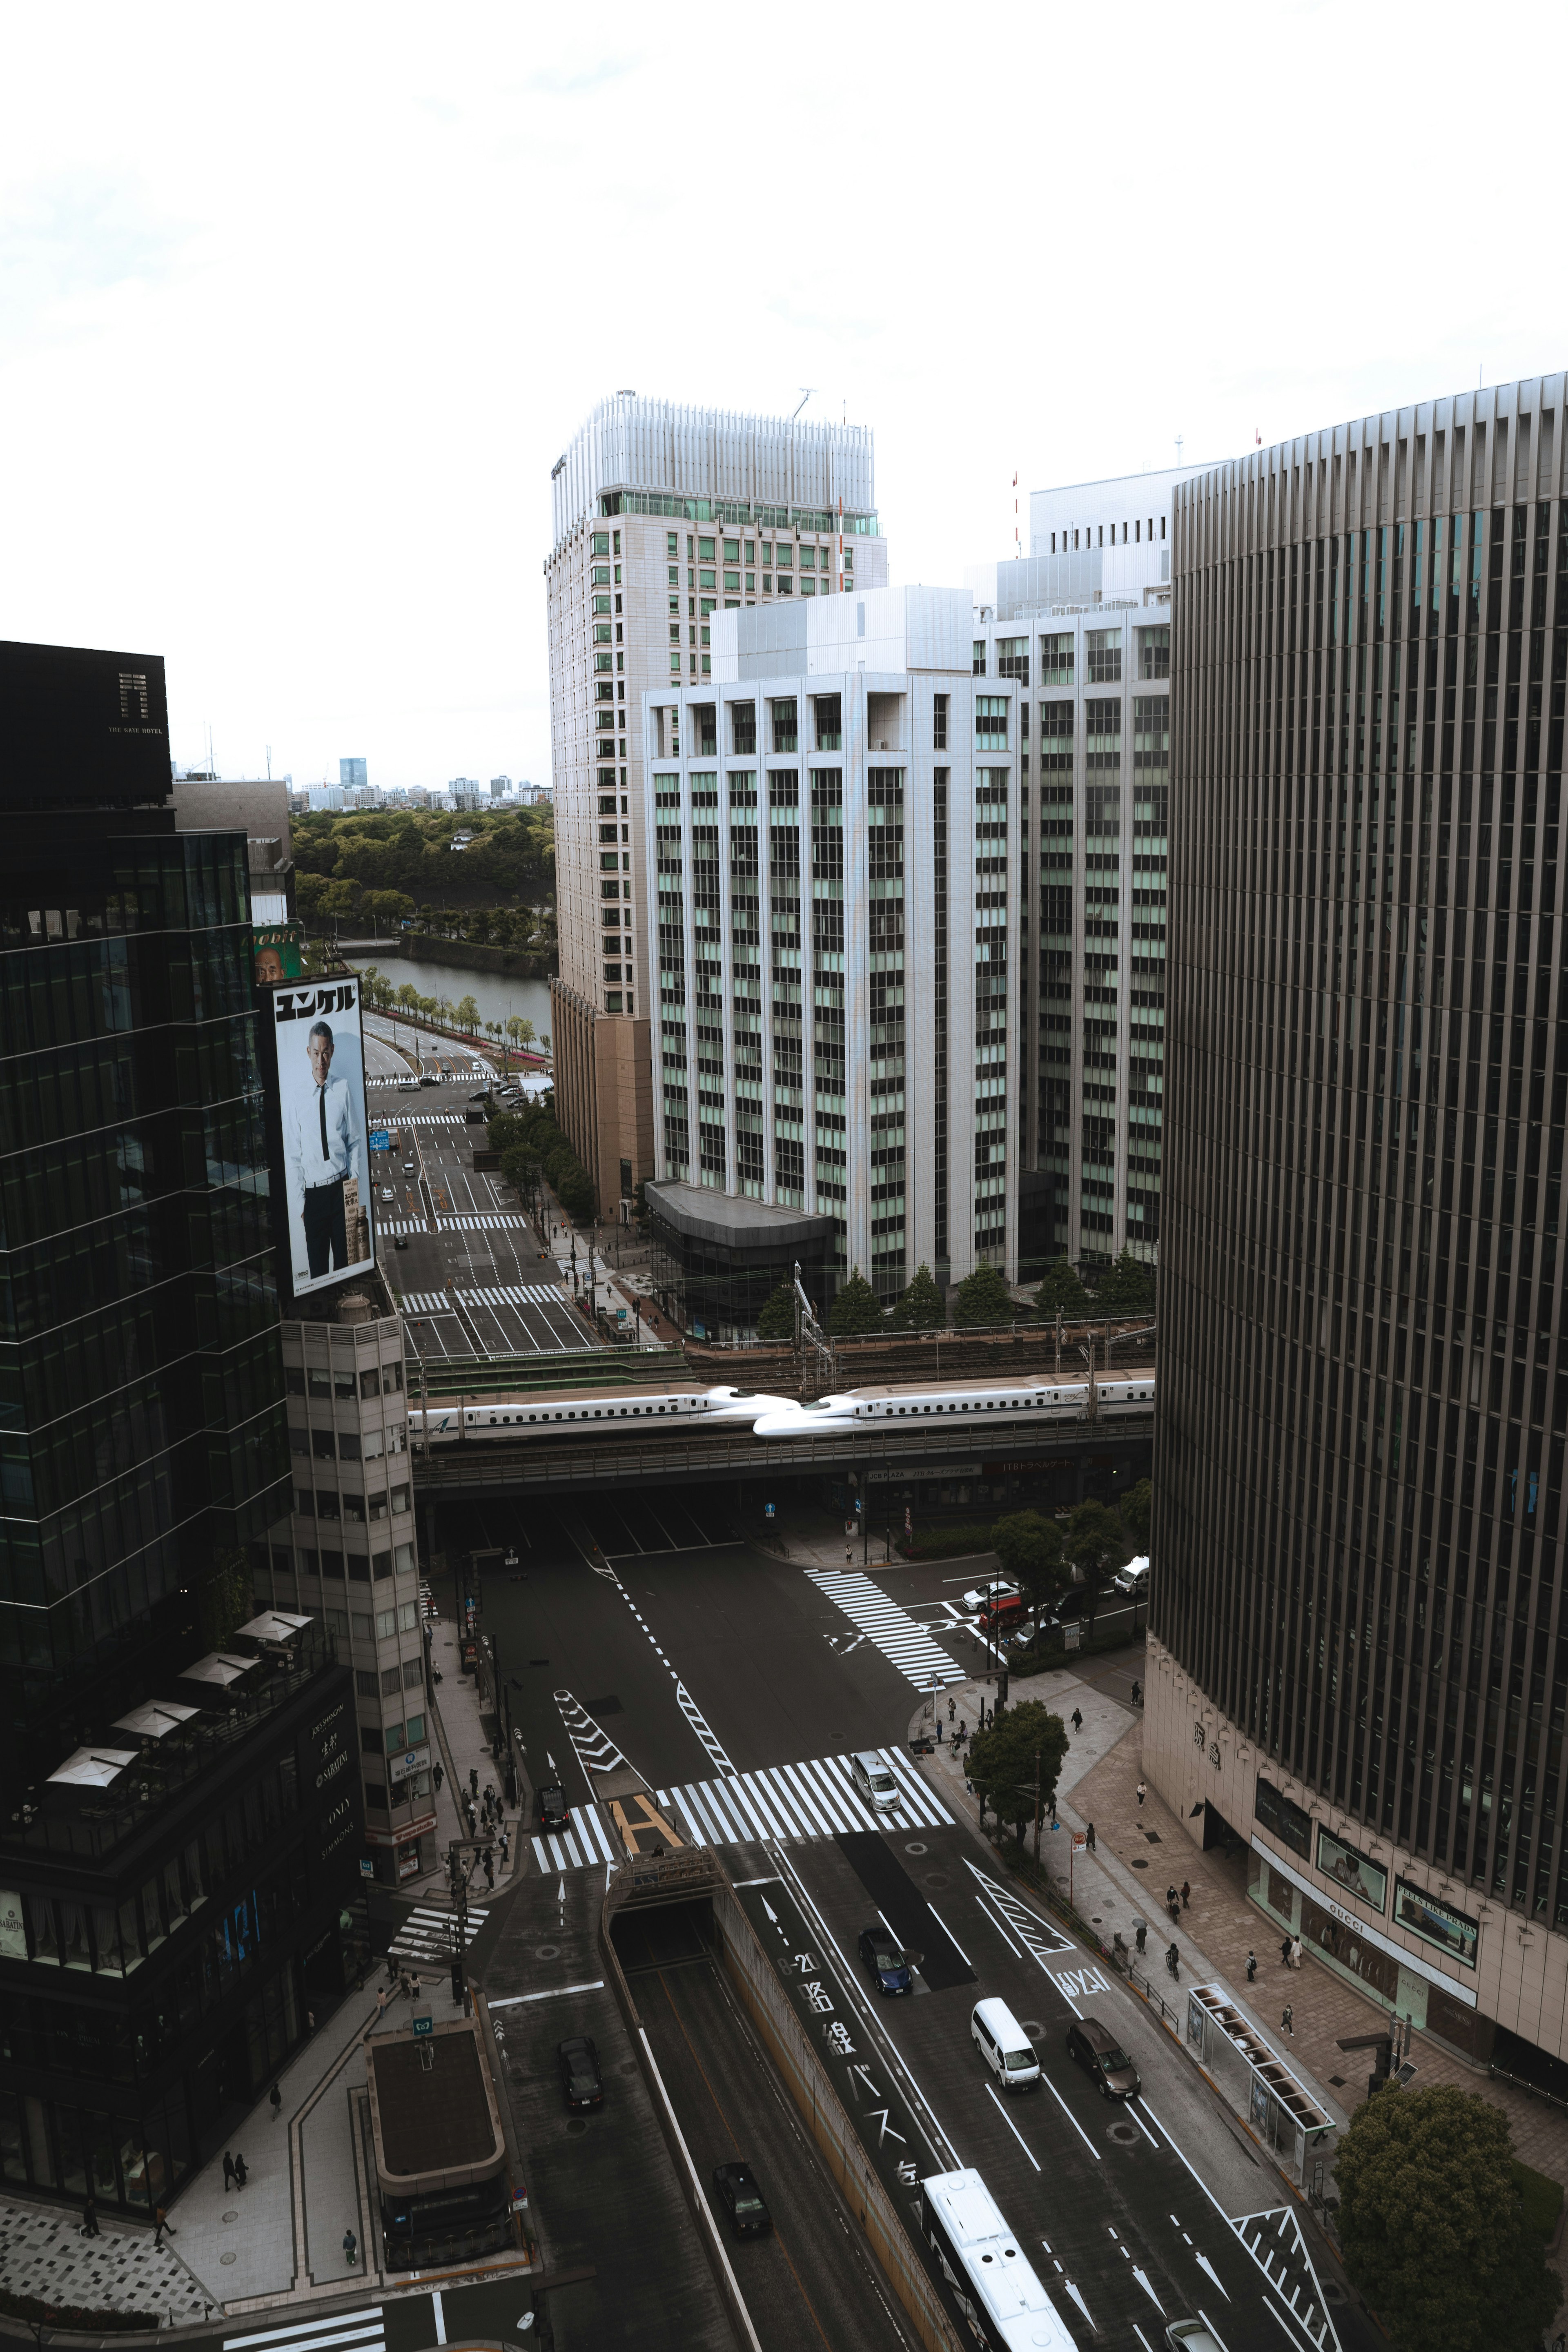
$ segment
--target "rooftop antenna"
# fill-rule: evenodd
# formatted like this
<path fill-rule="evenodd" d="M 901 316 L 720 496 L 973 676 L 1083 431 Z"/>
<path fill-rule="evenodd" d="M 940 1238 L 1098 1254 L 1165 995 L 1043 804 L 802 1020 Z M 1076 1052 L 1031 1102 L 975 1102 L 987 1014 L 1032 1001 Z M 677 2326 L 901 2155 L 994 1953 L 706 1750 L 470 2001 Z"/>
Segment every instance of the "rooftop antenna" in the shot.
<path fill-rule="evenodd" d="M 800 387 L 803 396 L 796 408 L 793 413 L 789 421 L 793 423 L 798 416 L 817 387 Z"/>
<path fill-rule="evenodd" d="M 1012 480 L 1015 493 L 1015 561 L 1021 560 L 1021 541 L 1017 492 L 1018 485 L 1018 477 L 1016 469 Z"/>
<path fill-rule="evenodd" d="M 271 781 L 270 758 L 270 747 L 268 743 L 266 748 L 266 758 L 267 776 L 268 780 Z"/>

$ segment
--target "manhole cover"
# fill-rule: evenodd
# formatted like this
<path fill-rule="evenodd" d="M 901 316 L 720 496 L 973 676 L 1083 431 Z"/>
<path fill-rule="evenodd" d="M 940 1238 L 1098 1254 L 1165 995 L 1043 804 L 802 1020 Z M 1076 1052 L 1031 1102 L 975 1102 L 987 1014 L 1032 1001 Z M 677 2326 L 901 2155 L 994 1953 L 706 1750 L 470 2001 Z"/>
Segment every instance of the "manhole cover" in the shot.
<path fill-rule="evenodd" d="M 1131 1866 L 1137 1870 L 1145 1870 L 1150 1866 L 1146 1858 L 1133 1858 Z"/>
<path fill-rule="evenodd" d="M 574 2118 L 568 2121 L 566 2127 L 568 2134 L 578 2135 L 584 2133 L 587 2127 L 585 2120 L 581 2118 Z"/>
<path fill-rule="evenodd" d="M 551 1960 L 558 1957 L 560 1948 L 550 1944 L 535 1948 L 535 1958 L 542 1961 Z"/>
<path fill-rule="evenodd" d="M 1024 2031 L 1031 2041 L 1037 2042 L 1044 2038 L 1045 2028 L 1039 2021 L 1026 2020 L 1022 2021 Z"/>
<path fill-rule="evenodd" d="M 226 2266 L 234 2264 L 237 2259 L 237 2252 L 231 2252 L 220 2255 L 220 2262 L 222 2265 Z"/>
<path fill-rule="evenodd" d="M 233 2222 L 237 2220 L 237 2210 L 230 2210 L 223 2214 L 222 2218 L 225 2224 Z"/>
<path fill-rule="evenodd" d="M 1108 2126 L 1108 2137 L 1121 2145 L 1136 2145 L 1142 2136 L 1137 2126 L 1131 2123 L 1117 2122 Z"/>
<path fill-rule="evenodd" d="M 924 1843 L 918 1842 L 910 1842 L 906 1844 L 905 1851 L 911 1855 L 919 1856 L 923 1854 L 929 1850 Z"/>
<path fill-rule="evenodd" d="M 1320 2283 L 1324 2301 L 1334 2305 L 1343 2305 L 1346 2300 L 1344 2292 L 1336 2280 L 1327 2277 L 1321 2277 Z"/>
<path fill-rule="evenodd" d="M 1100 1915 L 1091 1915 L 1091 1924 L 1098 1925 L 1102 1924 L 1102 1919 Z"/>
<path fill-rule="evenodd" d="M 941 1872 L 926 1873 L 924 1881 L 929 1886 L 938 1889 L 945 1888 L 950 1883 L 947 1874 Z"/>

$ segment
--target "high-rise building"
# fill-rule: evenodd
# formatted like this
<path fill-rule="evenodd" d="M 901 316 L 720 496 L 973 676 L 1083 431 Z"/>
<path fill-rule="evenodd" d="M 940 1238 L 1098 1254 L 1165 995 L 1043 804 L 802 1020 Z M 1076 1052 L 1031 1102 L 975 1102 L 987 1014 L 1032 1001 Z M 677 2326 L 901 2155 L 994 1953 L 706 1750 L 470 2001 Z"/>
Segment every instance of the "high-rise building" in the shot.
<path fill-rule="evenodd" d="M 644 902 L 644 786 L 640 707 L 648 689 L 694 691 L 711 673 L 710 627 L 715 613 L 885 583 L 888 556 L 875 511 L 872 437 L 868 428 L 689 408 L 620 392 L 593 412 L 552 471 L 553 547 L 547 562 L 560 975 L 552 983 L 557 1112 L 608 1207 L 658 1171 L 652 1055 L 650 942 L 629 919 Z M 619 925 L 606 922 L 613 874 L 620 895 Z"/>
<path fill-rule="evenodd" d="M 366 759 L 361 757 L 340 758 L 340 784 L 346 789 L 363 789 L 368 782 Z"/>
<path fill-rule="evenodd" d="M 649 891 L 644 930 L 657 950 L 660 1181 L 649 1187 L 658 1286 L 682 1322 L 723 1336 L 754 1331 L 757 1309 L 795 1256 L 830 1287 L 855 1265 L 892 1298 L 923 1261 L 941 1282 L 964 1277 L 981 1259 L 1013 1267 L 1016 1024 L 1009 1016 L 1009 877 L 1019 795 L 1019 683 L 974 676 L 973 604 L 966 589 L 858 589 L 854 597 L 716 616 L 711 679 L 646 694 L 644 756 L 650 780 L 643 863 Z"/>
<path fill-rule="evenodd" d="M 1567 384 L 1561 374 L 1418 404 L 1258 452 L 1177 488 L 1173 525 L 1172 925 L 1154 1565 L 1144 1751 L 1149 1774 L 1194 1839 L 1229 1828 L 1249 1843 L 1252 1901 L 1358 1989 L 1467 2055 L 1561 2089 L 1568 2053 L 1568 1861 L 1563 1850 L 1568 1634 L 1562 1614 L 1568 1389 L 1559 1223 L 1568 1083 L 1558 862 L 1568 614 Z"/>
<path fill-rule="evenodd" d="M 0 1615 L 0 1997 L 6 2021 L 0 2136 L 6 2180 L 151 2214 L 232 2129 L 355 1968 L 362 1809 L 353 1758 L 353 1683 L 319 1620 L 258 1615 L 248 1552 L 289 1504 L 289 1459 L 243 831 L 175 832 L 162 664 L 155 656 L 0 646 L 0 798 L 7 853 L 0 897 L 0 1174 L 6 1203 L 0 1348 L 7 1454 Z"/>

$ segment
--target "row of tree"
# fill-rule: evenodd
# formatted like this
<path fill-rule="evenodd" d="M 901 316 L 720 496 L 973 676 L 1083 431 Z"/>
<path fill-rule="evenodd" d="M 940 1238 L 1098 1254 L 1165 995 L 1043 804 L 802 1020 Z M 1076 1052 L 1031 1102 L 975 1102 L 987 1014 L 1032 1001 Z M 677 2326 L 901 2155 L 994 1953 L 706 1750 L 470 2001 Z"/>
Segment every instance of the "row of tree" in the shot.
<path fill-rule="evenodd" d="M 542 1181 L 548 1183 L 567 1215 L 579 1223 L 594 1217 L 596 1195 L 594 1182 L 547 1106 L 525 1105 L 520 1111 L 499 1114 L 489 1122 L 489 1147 L 500 1154 L 500 1173 L 524 1201 L 537 1202 Z"/>
<path fill-rule="evenodd" d="M 513 1015 L 504 1021 L 484 1018 L 472 993 L 455 1001 L 443 997 L 421 994 L 409 982 L 395 987 L 389 979 L 369 964 L 361 976 L 365 1002 L 395 1023 L 400 1014 L 416 1027 L 421 1021 L 431 1026 L 459 1030 L 474 1037 L 482 1031 L 498 1047 L 505 1041 L 519 1052 L 535 1045 L 547 1056 L 552 1047 L 549 1034 L 536 1033 L 533 1024 L 524 1016 Z"/>
<path fill-rule="evenodd" d="M 497 896 L 531 894 L 552 889 L 554 871 L 553 811 L 548 803 L 491 814 L 413 811 L 319 813 L 293 819 L 290 840 L 298 876 L 356 883 L 363 892 L 395 890 L 419 902 L 440 904 L 456 883 L 453 868 L 459 866 L 464 892 L 477 884 L 494 886 Z M 464 850 L 454 852 L 450 844 L 460 830 L 472 836 Z"/>
<path fill-rule="evenodd" d="M 923 1261 L 896 1302 L 886 1309 L 857 1265 L 837 1290 L 827 1316 L 827 1328 L 833 1337 L 846 1337 L 889 1328 L 917 1331 L 943 1328 L 950 1319 L 954 1327 L 975 1328 L 1029 1319 L 1030 1310 L 1018 1305 L 997 1267 L 983 1263 L 945 1297 Z M 1070 1264 L 1064 1260 L 1048 1271 L 1035 1295 L 1034 1313 L 1048 1318 L 1133 1314 L 1152 1310 L 1153 1272 L 1126 1252 L 1101 1276 L 1093 1294 L 1087 1290 Z M 765 1301 L 759 1317 L 758 1334 L 764 1340 L 794 1338 L 794 1284 L 784 1280 Z"/>

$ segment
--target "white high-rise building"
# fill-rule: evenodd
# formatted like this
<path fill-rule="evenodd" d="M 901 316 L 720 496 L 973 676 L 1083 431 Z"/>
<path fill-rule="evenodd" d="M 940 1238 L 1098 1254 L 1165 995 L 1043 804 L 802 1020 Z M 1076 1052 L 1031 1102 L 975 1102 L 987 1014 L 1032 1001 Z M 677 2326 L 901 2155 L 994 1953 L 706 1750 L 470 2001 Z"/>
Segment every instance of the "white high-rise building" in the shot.
<path fill-rule="evenodd" d="M 1010 1012 L 1012 861 L 1018 835 L 1022 687 L 975 674 L 973 601 L 967 589 L 857 589 L 853 596 L 716 617 L 710 679 L 652 688 L 643 696 L 643 752 L 649 781 L 643 849 L 648 934 L 658 979 L 658 1181 L 649 1187 L 658 1284 L 687 1327 L 744 1334 L 773 1285 L 798 1257 L 819 1297 L 856 1265 L 890 1299 L 924 1261 L 941 1282 L 962 1279 L 983 1259 L 1015 1267 L 1017 1026 Z"/>
<path fill-rule="evenodd" d="M 713 674 L 713 624 L 724 611 L 819 600 L 844 586 L 880 586 L 887 579 L 887 552 L 875 513 L 872 434 L 864 427 L 689 408 L 624 391 L 600 404 L 552 469 L 553 546 L 547 562 L 560 974 L 552 984 L 557 1112 L 608 1207 L 657 1171 L 650 940 L 636 919 L 645 898 L 642 700 L 650 688 L 695 694 Z"/>

